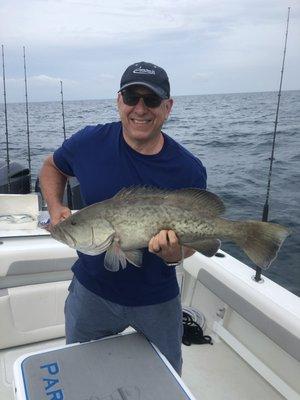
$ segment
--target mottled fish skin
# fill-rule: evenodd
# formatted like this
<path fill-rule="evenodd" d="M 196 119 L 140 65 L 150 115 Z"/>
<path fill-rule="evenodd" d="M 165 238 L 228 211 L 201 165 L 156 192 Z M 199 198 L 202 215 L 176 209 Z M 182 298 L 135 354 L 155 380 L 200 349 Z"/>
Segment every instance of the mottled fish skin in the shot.
<path fill-rule="evenodd" d="M 106 251 L 105 262 L 106 268 L 112 271 L 119 270 L 120 265 L 125 269 L 127 260 L 138 267 L 142 265 L 142 250 L 147 247 L 151 238 L 163 229 L 172 230 L 176 233 L 180 244 L 190 247 L 208 256 L 214 255 L 220 247 L 220 240 L 226 239 L 237 243 L 255 263 L 262 268 L 266 269 L 276 257 L 281 245 L 290 232 L 284 227 L 277 224 L 266 223 L 257 221 L 231 221 L 220 217 L 225 208 L 221 200 L 214 194 L 205 190 L 190 188 L 171 191 L 145 187 L 132 187 L 127 189 L 123 189 L 113 198 L 94 204 L 79 211 L 55 226 L 51 232 L 54 238 L 85 254 L 92 255 L 100 254 Z"/>

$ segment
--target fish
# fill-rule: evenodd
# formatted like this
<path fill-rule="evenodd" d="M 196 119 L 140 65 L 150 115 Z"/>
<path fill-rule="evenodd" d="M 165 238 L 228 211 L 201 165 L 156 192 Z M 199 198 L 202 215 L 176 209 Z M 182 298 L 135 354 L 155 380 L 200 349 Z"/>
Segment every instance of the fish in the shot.
<path fill-rule="evenodd" d="M 127 188 L 123 188 L 113 197 L 86 207 L 76 212 L 50 229 L 53 238 L 84 254 L 94 256 L 105 252 L 104 265 L 107 270 L 114 272 L 127 266 L 127 261 L 137 267 L 142 267 L 143 252 L 148 246 L 150 239 L 162 230 L 172 230 L 176 233 L 180 245 L 188 247 L 203 254 L 208 257 L 214 256 L 220 248 L 222 240 L 230 240 L 240 247 L 255 264 L 263 269 L 267 269 L 276 258 L 279 250 L 284 241 L 291 233 L 290 229 L 278 224 L 253 220 L 237 221 L 226 219 L 221 217 L 225 210 L 223 202 L 216 194 L 204 189 L 191 188 L 168 190 L 142 186 L 135 186 Z"/>

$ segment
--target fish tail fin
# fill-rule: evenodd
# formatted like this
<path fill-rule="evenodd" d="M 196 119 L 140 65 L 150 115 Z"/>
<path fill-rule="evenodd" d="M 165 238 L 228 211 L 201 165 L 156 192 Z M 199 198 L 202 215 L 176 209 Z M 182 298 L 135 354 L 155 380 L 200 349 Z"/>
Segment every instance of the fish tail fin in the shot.
<path fill-rule="evenodd" d="M 233 239 L 256 265 L 263 269 L 267 269 L 277 256 L 279 250 L 284 241 L 291 233 L 288 229 L 278 224 L 256 221 L 237 222 L 240 226 L 238 231 L 245 233 L 241 237 Z"/>

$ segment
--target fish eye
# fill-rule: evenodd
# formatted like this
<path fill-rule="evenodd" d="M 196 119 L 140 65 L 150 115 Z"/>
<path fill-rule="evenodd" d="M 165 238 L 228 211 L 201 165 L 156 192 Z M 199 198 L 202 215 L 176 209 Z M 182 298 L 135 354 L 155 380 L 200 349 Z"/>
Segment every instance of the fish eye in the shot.
<path fill-rule="evenodd" d="M 77 223 L 75 221 L 71 221 L 71 225 L 76 225 Z"/>

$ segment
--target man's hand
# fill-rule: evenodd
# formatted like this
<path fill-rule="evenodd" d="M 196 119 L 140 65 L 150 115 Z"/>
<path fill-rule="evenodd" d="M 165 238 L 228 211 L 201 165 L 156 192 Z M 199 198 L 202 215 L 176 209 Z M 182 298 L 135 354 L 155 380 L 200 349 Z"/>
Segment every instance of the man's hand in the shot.
<path fill-rule="evenodd" d="M 183 257 L 183 252 L 182 247 L 179 243 L 178 239 L 174 231 L 170 230 L 161 230 L 156 236 L 152 237 L 149 243 L 148 248 L 149 252 L 155 253 L 157 255 L 162 258 L 165 262 L 170 263 L 175 263 L 181 261 Z"/>
<path fill-rule="evenodd" d="M 45 159 L 39 175 L 41 189 L 42 189 L 43 196 L 47 204 L 51 222 L 46 229 L 51 230 L 51 226 L 52 227 L 72 214 L 71 213 L 70 209 L 62 204 L 65 186 L 67 181 L 68 176 L 61 172 L 56 166 L 53 159 L 52 154 Z"/>
<path fill-rule="evenodd" d="M 61 206 L 57 206 L 52 209 L 49 210 L 50 218 L 50 223 L 47 228 L 49 230 L 51 230 L 52 227 L 63 220 L 67 218 L 71 215 L 71 211 L 69 208 L 62 205 Z"/>

